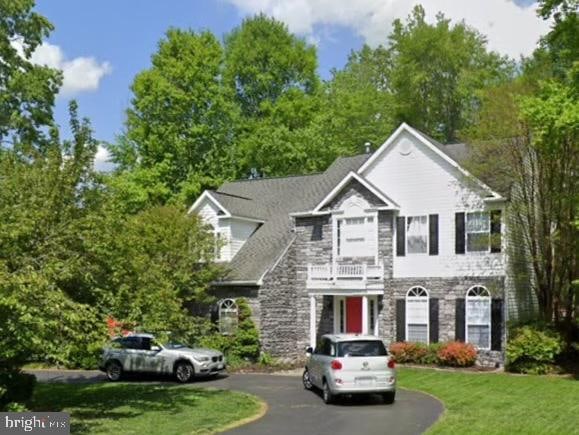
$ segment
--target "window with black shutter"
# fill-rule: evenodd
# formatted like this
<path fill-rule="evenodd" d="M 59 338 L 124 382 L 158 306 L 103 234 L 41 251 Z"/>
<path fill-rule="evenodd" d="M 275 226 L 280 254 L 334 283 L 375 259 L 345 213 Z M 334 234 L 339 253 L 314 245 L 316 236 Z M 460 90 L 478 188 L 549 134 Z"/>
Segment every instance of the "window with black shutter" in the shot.
<path fill-rule="evenodd" d="M 503 300 L 499 299 L 492 299 L 491 312 L 491 350 L 498 351 L 502 351 L 502 341 L 503 319 Z"/>
<path fill-rule="evenodd" d="M 455 302 L 455 340 L 463 342 L 465 341 L 465 298 L 457 298 Z"/>
<path fill-rule="evenodd" d="M 490 249 L 492 253 L 496 253 L 501 252 L 501 210 L 492 210 L 490 213 L 490 228 L 491 239 L 490 241 L 491 247 Z"/>
<path fill-rule="evenodd" d="M 437 343 L 439 340 L 439 298 L 429 298 L 429 319 L 430 323 L 429 334 L 430 343 Z"/>
<path fill-rule="evenodd" d="M 397 299 L 396 302 L 396 341 L 400 342 L 405 341 L 405 323 L 406 325 L 405 316 L 405 299 Z"/>

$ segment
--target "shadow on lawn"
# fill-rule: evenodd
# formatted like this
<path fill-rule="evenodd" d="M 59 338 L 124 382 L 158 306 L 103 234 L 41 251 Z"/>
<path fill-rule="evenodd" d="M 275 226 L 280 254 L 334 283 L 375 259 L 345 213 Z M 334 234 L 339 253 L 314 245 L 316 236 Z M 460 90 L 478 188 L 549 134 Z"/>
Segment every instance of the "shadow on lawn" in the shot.
<path fill-rule="evenodd" d="M 136 418 L 147 412 L 162 412 L 169 415 L 176 414 L 183 412 L 185 408 L 195 407 L 201 401 L 223 393 L 222 391 L 216 390 L 190 388 L 174 385 L 124 383 L 112 384 L 70 385 L 53 383 L 39 386 L 31 409 L 38 411 L 60 411 L 65 410 L 71 414 L 71 433 L 88 433 L 98 429 L 107 420 L 115 419 Z"/>

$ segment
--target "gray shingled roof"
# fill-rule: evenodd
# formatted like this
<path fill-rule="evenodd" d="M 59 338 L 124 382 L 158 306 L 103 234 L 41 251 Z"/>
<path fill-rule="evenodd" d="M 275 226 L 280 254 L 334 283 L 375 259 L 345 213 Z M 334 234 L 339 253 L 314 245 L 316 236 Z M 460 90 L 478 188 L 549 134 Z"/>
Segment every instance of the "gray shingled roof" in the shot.
<path fill-rule="evenodd" d="M 370 156 L 365 154 L 351 157 L 339 158 L 323 173 L 301 176 L 234 181 L 226 183 L 213 193 L 218 201 L 229 211 L 235 215 L 258 218 L 266 220 L 245 243 L 229 264 L 229 272 L 224 282 L 234 281 L 257 282 L 266 273 L 287 247 L 292 237 L 290 213 L 312 209 L 351 171 L 356 171 Z"/>

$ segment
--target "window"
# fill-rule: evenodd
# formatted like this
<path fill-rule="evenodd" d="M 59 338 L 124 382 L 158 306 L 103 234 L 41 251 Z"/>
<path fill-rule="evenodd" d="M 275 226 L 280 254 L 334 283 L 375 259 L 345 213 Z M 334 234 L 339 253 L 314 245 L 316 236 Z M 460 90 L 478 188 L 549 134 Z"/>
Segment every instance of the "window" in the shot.
<path fill-rule="evenodd" d="M 479 286 L 474 286 L 467 291 L 466 300 L 466 319 L 465 323 L 466 331 L 466 341 L 476 346 L 481 349 L 490 349 L 491 331 L 491 300 L 489 291 L 485 287 Z"/>
<path fill-rule="evenodd" d="M 407 254 L 428 253 L 428 221 L 427 216 L 414 216 L 407 218 L 406 238 L 407 244 Z"/>
<path fill-rule="evenodd" d="M 485 212 L 466 213 L 466 247 L 468 252 L 485 252 L 489 250 L 490 230 L 490 218 L 489 213 Z"/>
<path fill-rule="evenodd" d="M 428 310 L 429 296 L 427 290 L 422 287 L 413 287 L 407 292 L 406 299 L 406 341 L 420 343 L 428 344 L 429 340 L 429 308 Z"/>
<path fill-rule="evenodd" d="M 384 356 L 388 354 L 383 342 L 376 340 L 359 340 L 357 341 L 346 341 L 338 343 L 338 357 L 361 357 Z"/>
<path fill-rule="evenodd" d="M 235 333 L 237 329 L 238 321 L 238 308 L 236 302 L 232 299 L 223 299 L 218 303 L 219 309 L 219 330 L 221 334 L 226 335 L 230 335 Z"/>
<path fill-rule="evenodd" d="M 337 255 L 343 257 L 365 257 L 375 256 L 376 241 L 377 233 L 374 217 L 350 217 L 346 218 L 341 218 L 337 219 Z"/>

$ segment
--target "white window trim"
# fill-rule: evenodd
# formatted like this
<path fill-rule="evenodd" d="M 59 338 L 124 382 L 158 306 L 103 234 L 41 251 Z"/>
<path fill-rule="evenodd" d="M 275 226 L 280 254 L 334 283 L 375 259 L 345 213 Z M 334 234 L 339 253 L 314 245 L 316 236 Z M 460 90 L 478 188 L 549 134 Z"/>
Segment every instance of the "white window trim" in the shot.
<path fill-rule="evenodd" d="M 405 240 L 405 254 L 408 255 L 412 255 L 412 256 L 416 255 L 420 256 L 429 255 L 430 249 L 430 233 L 429 231 L 430 219 L 428 214 L 424 215 L 418 215 L 404 216 Z M 422 217 L 426 217 L 426 238 L 427 242 L 426 247 L 426 251 L 418 253 L 410 253 L 408 249 L 408 218 L 420 218 Z"/>
<path fill-rule="evenodd" d="M 346 300 L 347 296 L 334 296 L 334 334 L 346 333 L 347 319 L 347 311 Z M 370 295 L 368 298 L 368 308 L 370 308 L 370 301 L 373 300 L 374 302 L 373 317 L 374 315 L 374 324 L 372 325 L 369 323 L 368 333 L 378 336 L 379 332 L 379 321 L 378 317 L 379 313 L 378 308 L 378 296 Z M 340 328 L 340 303 L 343 303 L 343 325 L 344 327 L 342 331 Z M 368 322 L 370 322 L 370 314 L 368 317 Z"/>
<path fill-rule="evenodd" d="M 474 285 L 468 289 L 466 293 L 465 304 L 465 340 L 467 343 L 469 338 L 468 331 L 469 325 L 478 326 L 488 326 L 488 347 L 479 347 L 475 345 L 478 348 L 484 350 L 490 350 L 492 341 L 492 301 L 491 296 L 489 290 L 485 286 L 479 285 Z M 488 323 L 469 323 L 468 318 L 468 312 L 469 308 L 468 300 L 484 300 L 488 301 Z M 469 296 L 470 292 L 476 288 L 482 288 L 487 294 L 487 296 Z"/>
<path fill-rule="evenodd" d="M 374 211 L 361 214 L 360 213 L 354 214 L 340 213 L 340 212 L 332 214 L 333 255 L 334 259 L 338 260 L 344 258 L 355 258 L 374 257 L 376 264 L 378 263 L 379 241 L 378 232 L 379 234 L 378 219 L 378 212 Z M 372 218 L 374 227 L 373 231 L 375 238 L 374 248 L 373 252 L 369 250 L 368 255 L 358 256 L 354 257 L 350 255 L 342 255 L 338 250 L 338 221 L 349 219 L 356 219 L 361 218 L 365 219 Z"/>
<path fill-rule="evenodd" d="M 409 320 L 408 311 L 408 300 L 421 300 L 426 298 L 426 324 L 427 328 L 426 343 L 424 344 L 430 344 L 430 296 L 429 291 L 425 288 L 421 286 L 412 286 L 407 292 L 405 298 L 405 341 L 408 341 L 408 324 L 409 326 L 408 318 Z M 410 292 L 415 289 L 420 289 L 426 292 L 426 296 L 409 296 Z"/>
<path fill-rule="evenodd" d="M 485 254 L 490 253 L 491 249 L 491 220 L 490 211 L 484 210 L 474 210 L 470 211 L 465 211 L 464 232 L 464 239 L 465 253 L 475 254 Z M 485 213 L 488 217 L 488 229 L 486 232 L 488 240 L 487 246 L 487 250 L 475 250 L 473 251 L 468 249 L 468 234 L 485 234 L 485 232 L 479 231 L 471 232 L 467 231 L 468 219 L 468 215 L 477 214 L 481 213 Z"/>
<path fill-rule="evenodd" d="M 223 312 L 234 312 L 238 317 L 239 313 L 239 309 L 237 304 L 234 299 L 227 298 L 219 301 L 218 306 L 218 325 L 220 334 L 225 335 L 230 335 L 222 331 L 222 325 L 221 318 Z M 238 319 L 236 323 L 236 329 L 238 325 Z"/>

